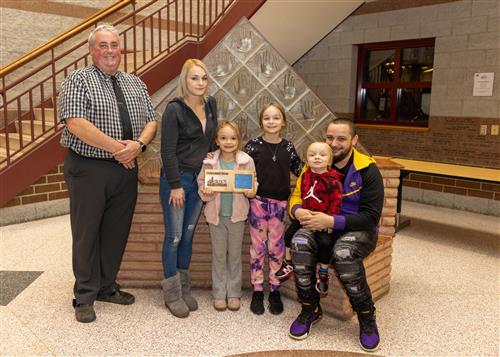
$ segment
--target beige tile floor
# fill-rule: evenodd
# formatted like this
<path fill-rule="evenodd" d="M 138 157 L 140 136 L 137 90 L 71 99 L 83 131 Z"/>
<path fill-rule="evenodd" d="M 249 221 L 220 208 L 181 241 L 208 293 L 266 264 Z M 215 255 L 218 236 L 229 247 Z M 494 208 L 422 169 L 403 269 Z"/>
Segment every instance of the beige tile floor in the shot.
<path fill-rule="evenodd" d="M 175 319 L 165 310 L 159 290 L 134 289 L 136 304 L 124 307 L 96 302 L 97 322 L 90 324 L 76 323 L 70 302 L 72 297 L 71 246 L 69 219 L 68 215 L 1 228 L 0 270 L 45 271 L 42 275 L 6 306 L 0 306 L 0 355 L 85 355 L 128 355 L 217 356 L 258 351 L 308 349 L 361 352 L 357 344 L 357 324 L 355 320 L 343 322 L 327 316 L 315 326 L 310 337 L 303 341 L 293 341 L 287 335 L 288 326 L 300 310 L 298 304 L 291 300 L 285 300 L 285 312 L 278 317 L 268 313 L 257 317 L 249 311 L 250 292 L 245 292 L 242 309 L 237 312 L 216 312 L 211 306 L 210 290 L 196 290 L 195 294 L 199 299 L 200 309 L 186 319 Z M 499 356 L 500 297 L 499 260 L 500 225 L 498 218 L 407 202 L 403 202 L 403 213 L 412 219 L 411 225 L 398 233 L 394 243 L 393 266 L 390 292 L 377 303 L 379 327 L 383 341 L 377 354 L 391 356 Z"/>

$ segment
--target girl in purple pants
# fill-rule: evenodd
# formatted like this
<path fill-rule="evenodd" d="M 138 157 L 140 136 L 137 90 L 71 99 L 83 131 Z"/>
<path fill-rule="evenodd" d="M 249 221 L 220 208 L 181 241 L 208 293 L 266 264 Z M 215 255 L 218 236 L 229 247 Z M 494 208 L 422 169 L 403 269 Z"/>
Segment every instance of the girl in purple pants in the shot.
<path fill-rule="evenodd" d="M 290 172 L 297 176 L 300 174 L 303 164 L 296 151 L 293 143 L 281 137 L 281 133 L 286 124 L 285 110 L 280 104 L 271 103 L 264 106 L 260 113 L 259 124 L 263 131 L 263 135 L 249 141 L 245 147 L 245 151 L 254 159 L 259 184 L 256 197 L 250 200 L 249 229 L 252 244 L 250 252 L 251 274 L 251 281 L 254 290 L 250 308 L 252 312 L 259 315 L 264 313 L 264 295 L 263 291 L 264 277 L 264 264 L 266 252 L 268 256 L 270 293 L 269 298 L 269 311 L 273 314 L 279 314 L 284 310 L 279 291 L 280 282 L 274 274 L 281 268 L 285 250 L 284 239 L 284 221 L 286 213 L 287 200 L 290 194 Z"/>

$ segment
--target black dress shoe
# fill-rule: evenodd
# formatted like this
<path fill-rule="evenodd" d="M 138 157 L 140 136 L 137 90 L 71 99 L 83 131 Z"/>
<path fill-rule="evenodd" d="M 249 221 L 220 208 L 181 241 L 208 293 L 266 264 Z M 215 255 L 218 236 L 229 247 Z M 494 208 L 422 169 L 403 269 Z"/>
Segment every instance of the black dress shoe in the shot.
<path fill-rule="evenodd" d="M 96 320 L 96 315 L 93 306 L 93 304 L 76 304 L 76 300 L 73 300 L 73 305 L 75 309 L 75 317 L 78 322 L 87 323 L 88 323 L 92 322 Z"/>
<path fill-rule="evenodd" d="M 134 303 L 135 302 L 135 298 L 132 294 L 119 290 L 115 290 L 114 292 L 109 295 L 98 295 L 96 298 L 97 301 L 106 302 L 123 305 L 130 305 Z"/>

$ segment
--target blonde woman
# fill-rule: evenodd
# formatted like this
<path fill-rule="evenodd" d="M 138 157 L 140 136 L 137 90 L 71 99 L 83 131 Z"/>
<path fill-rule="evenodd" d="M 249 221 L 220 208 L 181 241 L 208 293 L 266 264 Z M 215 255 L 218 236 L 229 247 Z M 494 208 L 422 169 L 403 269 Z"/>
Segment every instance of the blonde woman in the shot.
<path fill-rule="evenodd" d="M 204 158 L 213 146 L 217 124 L 217 112 L 215 98 L 207 96 L 208 83 L 208 72 L 204 63 L 197 59 L 188 59 L 184 64 L 179 78 L 178 89 L 179 96 L 173 99 L 167 106 L 162 118 L 161 154 L 163 165 L 160 177 L 160 194 L 164 216 L 165 232 L 163 251 L 164 278 L 162 284 L 166 306 L 175 317 L 185 317 L 198 308 L 197 302 L 190 294 L 191 278 L 189 268 L 192 252 L 192 243 L 194 232 L 202 207 L 202 201 L 198 194 L 197 178 Z"/>

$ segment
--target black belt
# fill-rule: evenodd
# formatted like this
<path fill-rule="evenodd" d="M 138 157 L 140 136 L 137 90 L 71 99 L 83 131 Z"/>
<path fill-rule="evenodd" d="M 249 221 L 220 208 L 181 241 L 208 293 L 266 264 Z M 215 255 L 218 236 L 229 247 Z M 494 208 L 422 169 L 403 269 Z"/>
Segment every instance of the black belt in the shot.
<path fill-rule="evenodd" d="M 84 156 L 77 153 L 71 149 L 69 149 L 69 153 L 70 152 L 75 155 L 81 158 L 93 160 L 104 161 L 116 163 L 120 163 L 115 159 L 113 158 L 100 158 Z"/>

